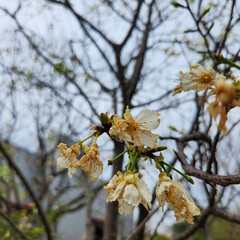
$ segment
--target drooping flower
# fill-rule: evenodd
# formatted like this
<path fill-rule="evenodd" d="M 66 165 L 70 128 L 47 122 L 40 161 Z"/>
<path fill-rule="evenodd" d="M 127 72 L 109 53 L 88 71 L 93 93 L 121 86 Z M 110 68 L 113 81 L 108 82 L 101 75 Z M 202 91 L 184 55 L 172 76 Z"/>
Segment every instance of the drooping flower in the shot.
<path fill-rule="evenodd" d="M 115 116 L 113 120 L 114 124 L 112 128 L 110 129 L 109 134 L 111 135 L 118 134 L 119 139 L 121 140 L 125 140 L 134 144 L 138 146 L 144 146 L 144 145 L 152 148 L 156 147 L 156 143 L 159 137 L 158 135 L 154 134 L 149 131 L 149 129 L 151 130 L 155 129 L 159 126 L 160 122 L 159 118 L 160 114 L 152 110 L 145 110 L 141 111 L 136 121 L 132 116 L 129 109 L 128 106 L 124 114 L 124 119 L 120 119 L 120 117 L 119 116 Z"/>
<path fill-rule="evenodd" d="M 173 210 L 177 221 L 180 221 L 185 218 L 188 223 L 193 224 L 193 216 L 200 215 L 200 211 L 199 209 L 195 204 L 192 198 L 189 196 L 184 187 L 183 184 L 178 181 L 173 181 L 169 178 L 165 172 L 161 172 L 163 173 L 160 173 L 158 184 L 156 190 L 156 196 L 159 203 L 159 207 L 165 208 L 164 207 L 166 202 L 168 203 L 168 207 Z M 183 197 L 185 196 L 186 198 Z"/>
<path fill-rule="evenodd" d="M 227 130 L 225 125 L 228 118 L 227 115 L 228 113 L 233 107 L 240 106 L 240 102 L 237 98 L 237 91 L 236 87 L 232 84 L 225 82 L 225 78 L 221 78 L 216 82 L 215 87 L 212 91 L 215 95 L 215 101 L 214 101 L 208 106 L 207 110 L 212 117 L 216 120 L 218 116 L 220 116 L 220 120 L 218 126 L 218 130 L 226 132 L 226 130 Z"/>
<path fill-rule="evenodd" d="M 66 168 L 68 168 L 68 173 L 69 177 L 71 177 L 75 174 L 76 170 L 77 169 L 73 166 L 76 164 L 77 160 L 77 158 L 80 154 L 81 143 L 79 142 L 73 145 L 68 148 L 66 144 L 61 143 L 56 147 L 60 148 L 59 157 L 58 155 L 57 162 L 57 166 L 58 170 Z"/>
<path fill-rule="evenodd" d="M 74 166 L 76 168 L 81 167 L 81 169 L 87 173 L 88 173 L 89 177 L 90 177 L 91 181 L 98 179 L 101 174 L 103 170 L 103 164 L 101 160 L 100 159 L 100 151 L 99 153 L 98 147 L 96 143 L 93 143 L 90 149 L 88 146 L 84 145 L 83 148 L 86 153 Z"/>
<path fill-rule="evenodd" d="M 202 66 L 199 64 L 195 64 L 190 67 L 190 71 L 184 74 L 181 70 L 180 73 L 180 79 L 179 77 L 180 84 L 174 88 L 173 92 L 173 96 L 183 91 L 187 91 L 192 90 L 201 91 L 211 87 L 214 83 L 215 77 L 216 79 L 216 74 L 214 70 L 210 67 L 206 68 Z"/>
<path fill-rule="evenodd" d="M 140 179 L 139 180 L 138 173 L 133 173 L 132 171 L 128 170 L 126 175 L 124 178 L 123 173 L 119 172 L 115 175 L 113 177 L 105 187 L 104 185 L 104 189 L 108 192 L 108 196 L 107 201 L 110 202 L 118 200 L 119 206 L 119 213 L 127 215 L 131 214 L 134 208 L 134 207 L 138 206 L 139 202 L 140 204 L 141 202 L 148 211 L 151 207 L 151 204 L 152 196 L 150 191 L 147 185 L 144 180 Z"/>

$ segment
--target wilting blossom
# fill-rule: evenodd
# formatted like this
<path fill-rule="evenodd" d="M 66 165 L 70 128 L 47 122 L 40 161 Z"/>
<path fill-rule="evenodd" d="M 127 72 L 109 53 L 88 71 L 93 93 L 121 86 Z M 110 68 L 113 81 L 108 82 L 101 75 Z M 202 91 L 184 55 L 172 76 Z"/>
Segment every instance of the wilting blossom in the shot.
<path fill-rule="evenodd" d="M 189 196 L 184 187 L 183 184 L 178 181 L 173 181 L 168 177 L 166 173 L 162 172 L 163 173 L 160 173 L 158 184 L 156 190 L 156 196 L 159 203 L 159 207 L 164 208 L 166 202 L 168 203 L 168 207 L 173 210 L 177 221 L 180 221 L 185 218 L 188 223 L 193 224 L 193 216 L 195 216 L 200 215 L 200 211 L 199 209 L 195 204 L 192 198 Z M 186 198 L 183 197 L 185 196 Z"/>
<path fill-rule="evenodd" d="M 195 64 L 190 67 L 190 71 L 184 74 L 181 70 L 179 80 L 180 84 L 174 88 L 173 92 L 173 96 L 183 91 L 185 92 L 190 90 L 201 91 L 211 87 L 213 85 L 216 78 L 216 74 L 214 70 L 210 67 L 207 68 L 202 66 L 199 64 Z"/>
<path fill-rule="evenodd" d="M 220 120 L 218 126 L 218 130 L 221 131 L 225 131 L 225 133 L 227 129 L 225 125 L 228 118 L 227 115 L 228 113 L 233 107 L 240 106 L 240 103 L 239 98 L 237 101 L 237 91 L 234 85 L 225 81 L 225 78 L 221 78 L 223 79 L 220 79 L 216 82 L 215 87 L 212 91 L 215 95 L 215 100 L 208 106 L 207 110 L 212 117 L 216 120 L 217 117 L 220 116 Z"/>
<path fill-rule="evenodd" d="M 96 143 L 93 143 L 90 149 L 88 146 L 84 145 L 83 148 L 86 153 L 75 165 L 74 167 L 76 168 L 81 167 L 81 169 L 87 173 L 88 173 L 89 177 L 90 177 L 91 181 L 98 179 L 101 174 L 103 170 L 103 164 L 101 160 L 100 159 L 100 153 L 98 149 L 98 147 Z"/>
<path fill-rule="evenodd" d="M 80 154 L 81 143 L 79 142 L 73 145 L 68 148 L 66 144 L 61 143 L 56 147 L 60 148 L 59 157 L 58 155 L 57 162 L 57 166 L 58 170 L 66 168 L 68 169 L 68 173 L 69 177 L 71 177 L 75 174 L 76 170 L 75 165 L 77 161 L 77 158 Z"/>
<path fill-rule="evenodd" d="M 132 143 L 136 145 L 137 146 L 147 146 L 152 148 L 156 147 L 156 143 L 159 137 L 158 135 L 154 134 L 149 131 L 155 129 L 159 126 L 160 122 L 159 118 L 160 114 L 155 111 L 151 110 L 145 110 L 141 111 L 136 121 L 132 116 L 129 109 L 128 106 L 124 114 L 124 119 L 122 119 L 118 116 L 115 116 L 113 120 L 114 122 L 113 127 L 109 130 L 110 135 L 118 134 L 118 136 L 120 140 L 124 140 Z"/>
<path fill-rule="evenodd" d="M 115 175 L 113 177 L 109 182 L 104 188 L 108 193 L 108 196 L 107 201 L 111 202 L 114 201 L 118 200 L 119 206 L 119 213 L 127 215 L 131 214 L 134 208 L 135 207 L 139 205 L 141 202 L 148 211 L 151 207 L 151 204 L 152 196 L 150 191 L 147 185 L 144 180 L 140 179 L 139 178 L 139 174 L 137 173 L 133 173 L 132 171 L 128 170 L 126 176 L 124 177 L 122 172 L 119 172 Z"/>

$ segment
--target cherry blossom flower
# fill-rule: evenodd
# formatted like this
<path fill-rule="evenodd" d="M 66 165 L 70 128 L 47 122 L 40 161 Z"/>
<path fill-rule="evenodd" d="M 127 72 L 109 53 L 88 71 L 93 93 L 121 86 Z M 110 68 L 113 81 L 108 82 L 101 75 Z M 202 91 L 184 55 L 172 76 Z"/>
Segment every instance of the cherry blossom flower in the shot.
<path fill-rule="evenodd" d="M 227 115 L 231 108 L 238 106 L 240 106 L 240 101 L 236 99 L 236 93 L 237 93 L 236 89 L 234 85 L 226 82 L 225 78 L 221 78 L 216 82 L 215 86 L 217 86 L 211 91 L 216 95 L 215 97 L 215 101 L 211 102 L 207 110 L 212 117 L 216 120 L 219 114 L 220 120 L 218 126 L 218 130 L 226 132 L 227 130 L 226 126 L 225 125 L 228 118 Z"/>
<path fill-rule="evenodd" d="M 77 158 L 80 154 L 81 143 L 79 142 L 73 145 L 74 146 L 67 147 L 67 144 L 60 143 L 57 147 L 60 148 L 59 157 L 58 155 L 57 162 L 57 166 L 58 170 L 66 168 L 68 168 L 68 173 L 69 177 L 71 177 L 75 174 L 76 170 L 77 169 L 73 166 L 76 164 L 77 160 Z"/>
<path fill-rule="evenodd" d="M 131 214 L 134 208 L 135 207 L 139 205 L 141 202 L 148 211 L 151 207 L 151 204 L 152 196 L 150 191 L 147 185 L 144 180 L 139 179 L 138 175 L 140 174 L 136 173 L 131 172 L 133 171 L 128 170 L 126 175 L 127 176 L 123 177 L 123 173 L 119 172 L 115 175 L 113 177 L 109 182 L 104 188 L 108 193 L 108 196 L 107 201 L 110 202 L 118 200 L 119 206 L 119 213 L 127 215 Z"/>
<path fill-rule="evenodd" d="M 119 139 L 121 140 L 125 140 L 134 144 L 138 146 L 144 146 L 144 145 L 152 148 L 156 147 L 156 143 L 159 137 L 158 135 L 151 133 L 152 132 L 146 129 L 148 129 L 152 130 L 157 128 L 158 127 L 160 123 L 160 119 L 159 118 L 160 114 L 152 110 L 145 110 L 141 111 L 136 121 L 132 116 L 129 109 L 128 106 L 124 114 L 124 119 L 120 119 L 120 117 L 115 115 L 114 120 L 113 118 L 114 123 L 113 127 L 109 130 L 110 135 L 118 134 Z"/>
<path fill-rule="evenodd" d="M 200 215 L 200 211 L 199 209 L 194 203 L 193 199 L 189 196 L 184 187 L 183 184 L 178 181 L 173 181 L 169 178 L 165 172 L 161 172 L 163 173 L 160 173 L 158 184 L 156 190 L 156 196 L 159 203 L 159 207 L 162 207 L 162 211 L 165 205 L 165 202 L 167 202 L 170 209 L 174 210 L 175 216 L 177 221 L 180 221 L 185 218 L 188 223 L 193 224 L 193 216 Z M 183 197 L 184 194 L 186 198 Z"/>
<path fill-rule="evenodd" d="M 100 153 L 98 149 L 98 147 L 96 143 L 93 143 L 90 149 L 88 146 L 84 145 L 83 148 L 86 153 L 74 166 L 76 168 L 81 167 L 81 169 L 87 173 L 88 173 L 89 177 L 90 177 L 91 181 L 98 179 L 102 172 L 103 168 L 103 164 L 100 159 Z"/>
<path fill-rule="evenodd" d="M 190 67 L 190 71 L 184 74 L 181 70 L 180 73 L 180 79 L 179 77 L 180 84 L 174 88 L 173 92 L 173 96 L 183 91 L 187 91 L 192 90 L 201 91 L 211 87 L 214 83 L 214 81 L 216 78 L 216 74 L 214 70 L 210 67 L 206 68 L 202 66 L 199 64 L 195 64 Z"/>

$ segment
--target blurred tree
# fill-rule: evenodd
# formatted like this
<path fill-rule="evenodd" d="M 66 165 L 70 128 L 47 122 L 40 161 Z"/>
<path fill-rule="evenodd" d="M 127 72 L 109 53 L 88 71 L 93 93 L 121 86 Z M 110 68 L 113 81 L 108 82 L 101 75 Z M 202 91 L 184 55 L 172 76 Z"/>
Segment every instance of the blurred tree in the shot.
<path fill-rule="evenodd" d="M 216 217 L 210 217 L 207 222 L 205 226 L 200 228 L 198 231 L 191 236 L 191 239 L 196 240 L 214 239 L 215 240 L 226 240 L 224 239 L 231 240 L 237 240 L 239 237 L 239 233 L 240 229 L 238 224 L 231 223 L 223 219 Z M 177 235 L 187 230 L 189 226 L 186 222 L 182 222 L 180 223 L 175 223 L 172 227 L 173 231 L 173 235 Z"/>
<path fill-rule="evenodd" d="M 161 140 L 172 148 L 177 148 L 176 154 L 168 153 L 169 159 L 172 155 L 172 165 L 182 166 L 186 173 L 202 180 L 198 183 L 202 196 L 198 194 L 194 196 L 203 210 L 195 224 L 174 239 L 185 239 L 192 235 L 198 228 L 206 223 L 210 215 L 215 215 L 232 222 L 240 223 L 240 216 L 229 213 L 224 207 L 229 205 L 233 208 L 239 192 L 236 184 L 240 184 L 239 165 L 239 150 L 236 145 L 236 130 L 240 121 L 232 116 L 233 121 L 229 123 L 227 135 L 216 130 L 216 125 L 204 110 L 206 91 L 202 94 L 186 94 L 180 97 L 171 98 L 174 83 L 170 81 L 170 75 L 189 65 L 197 63 L 213 66 L 214 70 L 232 79 L 235 74 L 234 65 L 222 64 L 222 55 L 233 62 L 239 61 L 240 49 L 238 45 L 239 33 L 239 1 L 177 1 L 143 0 L 95 1 L 53 0 L 32 2 L 19 0 L 12 3 L 3 0 L 0 6 L 6 30 L 1 47 L 0 63 L 2 77 L 1 81 L 2 91 L 0 102 L 1 106 L 1 142 L 25 142 L 25 148 L 37 148 L 39 153 L 38 159 L 39 165 L 35 180 L 35 191 L 19 169 L 24 167 L 15 165 L 12 158 L 2 145 L 1 150 L 4 158 L 20 179 L 37 207 L 49 239 L 53 238 L 49 224 L 53 222 L 56 224 L 60 216 L 78 209 L 85 204 L 81 200 L 87 197 L 88 201 L 87 229 L 91 232 L 89 220 L 91 216 L 90 206 L 94 196 L 89 193 L 88 181 L 82 176 L 75 177 L 78 181 L 82 180 L 88 185 L 80 184 L 85 190 L 70 201 L 65 203 L 56 211 L 53 206 L 72 189 L 79 187 L 79 183 L 70 184 L 66 179 L 66 171 L 56 172 L 54 160 L 55 145 L 65 137 L 71 143 L 87 135 L 89 127 L 93 124 L 99 124 L 98 116 L 102 111 L 121 115 L 127 106 L 133 109 L 149 107 L 161 112 L 162 116 Z M 104 231 L 104 240 L 117 239 L 118 217 L 117 203 L 108 203 Z M 102 148 L 111 147 L 114 157 L 123 151 L 125 144 L 107 139 Z M 122 169 L 122 159 L 114 162 L 112 175 Z M 138 224 L 145 220 L 148 213 L 141 207 Z M 144 223 L 137 233 L 140 240 L 144 238 Z M 57 178 L 57 192 L 52 192 L 51 187 Z M 40 203 L 48 199 L 48 207 L 43 210 Z M 95 192 L 101 187 L 96 184 L 90 191 Z"/>

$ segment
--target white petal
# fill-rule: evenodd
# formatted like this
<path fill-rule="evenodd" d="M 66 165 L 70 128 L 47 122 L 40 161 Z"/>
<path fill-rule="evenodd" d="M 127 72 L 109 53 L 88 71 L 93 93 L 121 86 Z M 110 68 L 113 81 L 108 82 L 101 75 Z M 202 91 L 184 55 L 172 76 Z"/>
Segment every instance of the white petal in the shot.
<path fill-rule="evenodd" d="M 140 135 L 143 145 L 145 145 L 151 148 L 155 148 L 156 146 L 157 141 L 159 137 L 159 135 L 154 134 L 147 130 L 144 130 L 141 135 L 141 137 Z"/>
<path fill-rule="evenodd" d="M 97 162 L 93 162 L 92 165 L 92 170 L 89 174 L 90 177 L 92 181 L 96 179 L 98 179 L 101 174 L 103 170 L 103 165 L 98 164 Z"/>
<path fill-rule="evenodd" d="M 183 86 L 186 85 L 190 84 L 194 79 L 193 75 L 190 73 L 185 73 L 180 77 L 180 81 L 181 81 Z"/>
<path fill-rule="evenodd" d="M 120 199 L 118 200 L 119 204 L 119 209 L 118 209 L 120 214 L 124 214 L 125 212 L 125 215 L 130 215 L 132 212 L 134 208 L 135 207 L 129 204 L 125 201 L 122 199 Z"/>
<path fill-rule="evenodd" d="M 107 185 L 105 186 L 104 187 L 104 188 L 106 191 L 112 189 L 117 183 L 119 178 L 118 175 L 115 174 L 111 179 Z"/>
<path fill-rule="evenodd" d="M 192 216 L 195 216 L 200 215 L 200 210 L 194 203 L 190 202 L 189 201 L 188 206 L 189 210 Z"/>
<path fill-rule="evenodd" d="M 57 158 L 57 166 L 58 170 L 65 168 L 69 168 L 68 167 L 70 163 L 69 158 L 63 157 L 61 156 Z"/>
<path fill-rule="evenodd" d="M 68 175 L 71 179 L 72 177 L 75 173 L 77 169 L 75 168 L 68 168 Z"/>
<path fill-rule="evenodd" d="M 183 90 L 191 90 L 198 87 L 199 83 L 195 81 L 193 81 L 186 83 L 187 82 L 182 82 L 182 86 Z"/>
<path fill-rule="evenodd" d="M 137 206 L 140 202 L 140 198 L 139 193 L 137 189 L 134 184 L 127 184 L 125 188 L 124 187 L 123 198 L 128 204 L 135 206 Z"/>
<path fill-rule="evenodd" d="M 181 182 L 177 181 L 172 181 L 172 184 L 180 191 L 187 197 L 190 202 L 194 203 L 193 199 L 191 197 L 186 191 L 183 184 Z"/>
<path fill-rule="evenodd" d="M 137 121 L 140 126 L 145 129 L 151 129 L 151 130 L 155 129 L 159 126 L 160 122 L 159 116 L 161 115 L 155 111 L 147 109 L 142 111 L 141 111 L 139 115 L 138 116 Z"/>
<path fill-rule="evenodd" d="M 123 190 L 126 184 L 126 182 L 124 181 L 120 183 L 117 187 L 112 196 L 109 200 L 110 201 L 114 201 L 118 199 L 122 193 Z"/>
<path fill-rule="evenodd" d="M 138 184 L 137 182 L 139 192 L 140 194 L 142 204 L 144 205 L 147 210 L 149 210 L 151 207 L 152 195 L 147 185 L 144 180 L 139 179 Z"/>
<path fill-rule="evenodd" d="M 206 72 L 207 68 L 206 68 L 199 64 L 194 64 L 196 65 L 192 65 L 190 69 L 190 70 L 193 74 L 200 75 L 205 72 Z"/>

